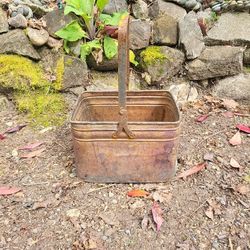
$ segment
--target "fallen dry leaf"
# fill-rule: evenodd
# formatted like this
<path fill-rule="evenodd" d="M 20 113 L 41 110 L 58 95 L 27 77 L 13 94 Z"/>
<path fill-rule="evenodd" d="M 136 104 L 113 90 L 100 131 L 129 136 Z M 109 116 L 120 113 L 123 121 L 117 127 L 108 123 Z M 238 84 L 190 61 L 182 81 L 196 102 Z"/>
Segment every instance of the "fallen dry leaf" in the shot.
<path fill-rule="evenodd" d="M 42 145 L 43 144 L 45 143 L 43 142 L 37 142 L 32 144 L 31 144 L 21 147 L 17 148 L 20 150 L 31 150 L 36 148 Z"/>
<path fill-rule="evenodd" d="M 80 215 L 80 210 L 75 208 L 73 209 L 66 210 L 68 211 L 66 213 L 67 217 L 79 217 Z"/>
<path fill-rule="evenodd" d="M 249 185 L 239 184 L 236 188 L 235 190 L 239 193 L 244 195 L 248 193 L 250 190 Z"/>
<path fill-rule="evenodd" d="M 209 153 L 206 153 L 203 157 L 204 160 L 212 162 L 214 157 L 214 154 L 211 152 L 207 152 Z"/>
<path fill-rule="evenodd" d="M 231 157 L 230 162 L 231 167 L 238 169 L 241 171 L 243 169 L 241 165 L 233 158 L 232 159 Z"/>
<path fill-rule="evenodd" d="M 49 204 L 49 201 L 43 201 L 41 202 L 35 202 L 32 207 L 32 210 L 36 210 L 42 208 L 47 208 Z"/>
<path fill-rule="evenodd" d="M 214 216 L 213 209 L 210 205 L 209 208 L 205 211 L 205 215 L 210 219 L 213 220 Z"/>
<path fill-rule="evenodd" d="M 225 108 L 230 109 L 235 109 L 239 104 L 235 101 L 232 99 L 221 99 L 223 100 L 223 104 Z"/>
<path fill-rule="evenodd" d="M 21 129 L 27 126 L 28 125 L 23 124 L 25 125 L 18 125 L 15 127 L 7 129 L 4 133 L 4 134 L 7 133 L 12 133 L 20 131 Z"/>
<path fill-rule="evenodd" d="M 243 124 L 238 124 L 236 127 L 241 131 L 246 133 L 249 134 L 250 132 L 250 127 L 247 126 Z"/>
<path fill-rule="evenodd" d="M 185 171 L 177 176 L 177 178 L 185 178 L 204 169 L 205 169 L 205 168 L 207 164 L 208 163 L 204 162 L 202 163 L 201 163 Z"/>
<path fill-rule="evenodd" d="M 3 134 L 0 134 L 0 140 L 2 140 L 6 138 Z"/>
<path fill-rule="evenodd" d="M 219 215 L 221 215 L 221 206 L 214 200 L 209 199 L 208 201 L 207 201 L 211 208 L 213 209 L 214 213 L 214 214 Z"/>
<path fill-rule="evenodd" d="M 156 227 L 158 233 L 159 231 L 161 226 L 164 220 L 162 216 L 163 212 L 158 203 L 156 202 L 154 202 L 152 207 L 151 209 L 153 217 L 153 219 L 156 224 Z"/>
<path fill-rule="evenodd" d="M 148 228 L 149 221 L 149 219 L 148 215 L 145 215 L 142 220 L 141 223 L 141 227 L 144 231 L 145 230 Z"/>
<path fill-rule="evenodd" d="M 20 156 L 20 158 L 33 158 L 40 155 L 44 150 L 45 152 L 45 148 L 44 148 L 34 151 L 31 152 Z"/>
<path fill-rule="evenodd" d="M 239 130 L 229 141 L 230 144 L 234 146 L 242 144 L 241 143 L 241 136 Z"/>
<path fill-rule="evenodd" d="M 168 203 L 172 198 L 172 194 L 170 193 L 161 192 L 161 193 L 157 191 L 155 192 L 154 192 L 152 196 L 154 201 L 159 201 L 161 203 Z"/>
<path fill-rule="evenodd" d="M 132 190 L 127 192 L 127 195 L 130 197 L 145 197 L 149 195 L 150 193 L 146 191 L 138 189 L 134 190 Z"/>
<path fill-rule="evenodd" d="M 0 195 L 9 195 L 17 193 L 17 192 L 21 191 L 21 188 L 13 187 L 2 186 L 1 188 L 0 186 Z"/>
<path fill-rule="evenodd" d="M 225 111 L 227 112 L 222 113 L 223 116 L 227 118 L 233 118 L 234 117 L 234 113 L 230 111 Z"/>
<path fill-rule="evenodd" d="M 207 119 L 209 115 L 207 113 L 206 115 L 202 115 L 198 117 L 197 117 L 195 121 L 198 122 L 202 123 Z"/>
<path fill-rule="evenodd" d="M 244 113 L 242 113 L 234 112 L 234 115 L 244 117 L 250 117 L 250 114 Z"/>

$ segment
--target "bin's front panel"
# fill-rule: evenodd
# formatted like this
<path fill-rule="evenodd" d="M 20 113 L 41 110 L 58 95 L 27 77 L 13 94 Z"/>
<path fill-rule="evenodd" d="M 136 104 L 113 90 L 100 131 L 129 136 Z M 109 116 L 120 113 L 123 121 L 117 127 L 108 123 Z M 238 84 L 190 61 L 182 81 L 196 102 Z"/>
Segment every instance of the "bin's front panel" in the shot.
<path fill-rule="evenodd" d="M 78 176 L 86 181 L 93 182 L 99 182 L 108 183 L 112 182 L 119 183 L 156 182 L 164 182 L 174 176 L 176 170 L 177 140 L 160 141 L 150 140 L 146 141 L 126 140 L 104 140 L 82 141 L 74 140 L 74 147 Z"/>

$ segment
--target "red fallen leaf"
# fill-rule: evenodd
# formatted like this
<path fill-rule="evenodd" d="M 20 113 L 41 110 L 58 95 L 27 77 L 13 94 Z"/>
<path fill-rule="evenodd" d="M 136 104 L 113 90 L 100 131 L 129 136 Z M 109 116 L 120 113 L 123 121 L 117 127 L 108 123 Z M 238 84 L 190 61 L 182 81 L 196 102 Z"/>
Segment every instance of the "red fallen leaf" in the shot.
<path fill-rule="evenodd" d="M 0 134 L 0 140 L 2 140 L 6 138 L 3 134 Z"/>
<path fill-rule="evenodd" d="M 239 130 L 229 141 L 230 144 L 234 146 L 242 144 L 241 143 L 241 136 Z"/>
<path fill-rule="evenodd" d="M 43 142 L 39 142 L 31 144 L 21 147 L 17 148 L 20 150 L 31 150 L 38 147 L 43 144 L 45 143 Z"/>
<path fill-rule="evenodd" d="M 225 111 L 227 112 L 222 113 L 223 116 L 227 118 L 233 118 L 234 117 L 234 113 L 230 111 Z"/>
<path fill-rule="evenodd" d="M 206 115 L 202 115 L 196 118 L 196 122 L 200 122 L 201 123 L 205 121 L 208 117 L 209 116 L 207 113 Z"/>
<path fill-rule="evenodd" d="M 163 212 L 158 203 L 156 202 L 154 202 L 152 207 L 151 209 L 153 217 L 153 219 L 156 224 L 157 232 L 159 232 L 161 226 L 164 221 L 164 219 L 162 217 Z"/>
<path fill-rule="evenodd" d="M 28 125 L 23 124 L 25 125 L 18 125 L 15 127 L 7 129 L 4 133 L 4 134 L 7 133 L 13 133 L 19 131 L 23 128 L 27 126 Z"/>
<path fill-rule="evenodd" d="M 45 152 L 45 148 L 44 148 L 34 151 L 31 152 L 20 156 L 20 158 L 33 158 L 40 155 L 44 150 Z"/>
<path fill-rule="evenodd" d="M 131 197 L 145 197 L 149 195 L 149 192 L 142 190 L 138 190 L 140 189 L 136 190 L 132 190 L 127 193 L 128 196 Z"/>
<path fill-rule="evenodd" d="M 249 134 L 250 132 L 250 127 L 247 126 L 243 124 L 238 124 L 236 127 L 241 131 L 246 133 Z"/>
<path fill-rule="evenodd" d="M 206 162 L 202 162 L 204 163 L 201 163 L 185 171 L 177 176 L 177 178 L 185 178 L 204 169 L 206 167 L 207 163 Z"/>
<path fill-rule="evenodd" d="M 0 187 L 0 195 L 9 195 L 14 194 L 22 190 L 20 189 L 22 188 L 13 187 L 9 187 L 4 186 Z"/>

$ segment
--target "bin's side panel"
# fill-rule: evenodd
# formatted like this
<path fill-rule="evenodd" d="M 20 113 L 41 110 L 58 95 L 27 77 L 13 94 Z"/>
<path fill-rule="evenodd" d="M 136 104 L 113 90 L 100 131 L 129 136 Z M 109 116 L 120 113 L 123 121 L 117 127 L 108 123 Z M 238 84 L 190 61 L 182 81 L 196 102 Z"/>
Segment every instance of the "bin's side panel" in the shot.
<path fill-rule="evenodd" d="M 86 181 L 92 182 L 111 183 L 127 183 L 150 182 L 164 182 L 171 178 L 175 174 L 176 168 L 176 161 L 178 141 L 176 140 L 160 141 L 150 140 L 146 141 L 126 140 L 94 140 L 80 141 L 74 138 L 74 149 L 78 176 Z"/>

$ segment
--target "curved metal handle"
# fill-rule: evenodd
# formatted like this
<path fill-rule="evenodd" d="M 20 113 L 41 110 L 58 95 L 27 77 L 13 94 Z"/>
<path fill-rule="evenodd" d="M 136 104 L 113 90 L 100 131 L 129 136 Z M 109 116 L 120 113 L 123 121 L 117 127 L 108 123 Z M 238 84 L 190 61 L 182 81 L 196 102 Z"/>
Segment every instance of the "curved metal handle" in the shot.
<path fill-rule="evenodd" d="M 113 138 L 118 138 L 119 134 L 123 131 L 124 131 L 130 139 L 135 138 L 134 134 L 129 130 L 127 123 L 128 118 L 127 118 L 126 95 L 127 88 L 129 87 L 129 15 L 126 15 L 121 21 L 118 31 L 118 73 L 119 95 L 118 93 L 119 101 L 119 107 L 120 111 L 119 112 L 120 120 L 118 123 L 117 131 L 113 134 Z"/>

